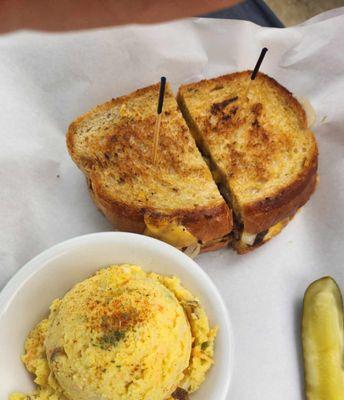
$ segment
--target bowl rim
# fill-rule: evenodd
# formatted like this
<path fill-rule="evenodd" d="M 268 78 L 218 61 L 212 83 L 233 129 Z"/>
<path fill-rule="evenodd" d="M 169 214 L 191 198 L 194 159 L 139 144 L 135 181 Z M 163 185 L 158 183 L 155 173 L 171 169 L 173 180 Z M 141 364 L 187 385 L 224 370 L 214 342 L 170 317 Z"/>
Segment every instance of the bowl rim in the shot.
<path fill-rule="evenodd" d="M 47 262 L 62 252 L 66 252 L 80 245 L 90 241 L 93 243 L 103 241 L 104 239 L 137 240 L 143 243 L 153 244 L 167 253 L 174 253 L 174 257 L 179 258 L 183 264 L 190 268 L 193 276 L 199 275 L 198 282 L 207 287 L 214 297 L 217 304 L 220 310 L 218 310 L 221 315 L 222 324 L 225 326 L 228 344 L 230 342 L 229 361 L 229 370 L 227 374 L 227 379 L 223 383 L 223 400 L 228 395 L 233 373 L 234 361 L 234 335 L 228 309 L 219 291 L 214 283 L 207 273 L 192 259 L 181 251 L 170 245 L 157 239 L 134 233 L 126 232 L 97 232 L 78 236 L 68 239 L 51 246 L 34 257 L 22 266 L 10 279 L 0 292 L 0 320 L 2 319 L 15 296 L 21 289 L 28 280 L 45 267 Z M 200 293 L 203 290 L 201 286 Z"/>

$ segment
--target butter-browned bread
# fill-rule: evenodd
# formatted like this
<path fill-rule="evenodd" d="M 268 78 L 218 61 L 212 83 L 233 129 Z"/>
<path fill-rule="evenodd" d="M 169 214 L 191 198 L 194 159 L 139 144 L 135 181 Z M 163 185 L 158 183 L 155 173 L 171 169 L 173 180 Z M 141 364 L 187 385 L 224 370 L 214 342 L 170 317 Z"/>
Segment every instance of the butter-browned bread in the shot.
<path fill-rule="evenodd" d="M 117 229 L 146 234 L 163 240 L 181 249 L 193 252 L 211 250 L 221 247 L 228 243 L 228 236 L 232 228 L 232 214 L 213 180 L 211 172 L 202 157 L 176 103 L 168 84 L 166 88 L 160 134 L 157 163 L 153 164 L 153 141 L 159 85 L 157 84 L 139 90 L 129 95 L 114 99 L 96 108 L 75 120 L 70 126 L 67 135 L 68 150 L 73 160 L 86 176 L 91 194 L 98 207 Z"/>
<path fill-rule="evenodd" d="M 278 233 L 289 221 L 300 207 L 306 203 L 316 186 L 318 154 L 316 140 L 307 125 L 307 119 L 303 108 L 290 92 L 265 74 L 259 73 L 248 89 L 251 71 L 245 71 L 181 86 L 178 95 L 178 103 L 189 126 L 204 156 L 208 157 L 215 179 L 220 186 L 221 191 L 233 209 L 235 222 L 233 247 L 240 253 L 248 251 L 267 241 Z"/>

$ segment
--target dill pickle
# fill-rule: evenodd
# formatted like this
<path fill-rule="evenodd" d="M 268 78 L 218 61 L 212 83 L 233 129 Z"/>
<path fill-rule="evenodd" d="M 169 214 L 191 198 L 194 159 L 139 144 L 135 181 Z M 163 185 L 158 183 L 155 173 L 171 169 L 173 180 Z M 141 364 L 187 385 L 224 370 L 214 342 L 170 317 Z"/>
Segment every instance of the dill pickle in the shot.
<path fill-rule="evenodd" d="M 344 351 L 343 314 L 343 303 L 341 293 L 339 287 L 333 279 L 329 277 L 325 277 L 316 281 L 309 286 L 304 296 L 302 326 L 302 341 L 304 364 L 306 400 L 339 400 L 344 399 Z"/>

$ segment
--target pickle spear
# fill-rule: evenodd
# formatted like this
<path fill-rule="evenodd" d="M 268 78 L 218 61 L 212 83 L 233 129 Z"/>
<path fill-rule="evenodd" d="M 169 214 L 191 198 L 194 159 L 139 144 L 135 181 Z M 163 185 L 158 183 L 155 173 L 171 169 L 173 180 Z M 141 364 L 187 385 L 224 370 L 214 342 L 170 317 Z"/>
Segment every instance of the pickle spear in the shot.
<path fill-rule="evenodd" d="M 341 293 L 339 287 L 333 279 L 328 276 L 316 281 L 309 286 L 304 296 L 302 326 L 302 342 L 304 362 L 305 378 L 305 387 L 307 400 L 340 400 L 344 399 L 344 344 L 343 321 L 343 303 Z"/>

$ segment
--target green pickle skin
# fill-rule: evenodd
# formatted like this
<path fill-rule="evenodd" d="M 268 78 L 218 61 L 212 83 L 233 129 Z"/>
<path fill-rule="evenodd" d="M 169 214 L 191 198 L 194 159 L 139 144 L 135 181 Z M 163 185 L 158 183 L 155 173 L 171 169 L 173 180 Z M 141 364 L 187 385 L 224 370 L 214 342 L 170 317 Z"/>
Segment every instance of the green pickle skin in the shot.
<path fill-rule="evenodd" d="M 303 304 L 302 329 L 302 341 L 304 364 L 305 382 L 306 400 L 344 400 L 344 342 L 343 319 L 343 303 L 341 293 L 339 288 L 335 281 L 330 277 L 324 277 L 312 283 L 306 291 Z"/>

